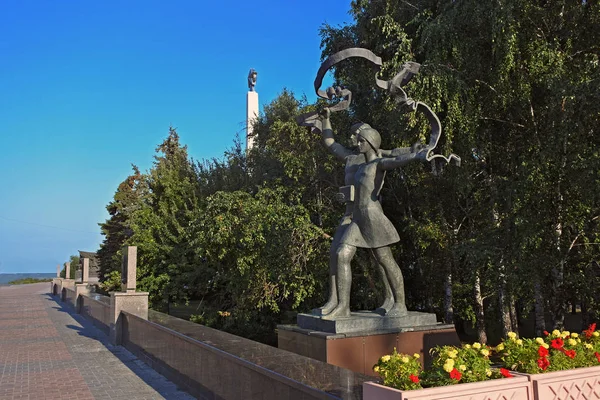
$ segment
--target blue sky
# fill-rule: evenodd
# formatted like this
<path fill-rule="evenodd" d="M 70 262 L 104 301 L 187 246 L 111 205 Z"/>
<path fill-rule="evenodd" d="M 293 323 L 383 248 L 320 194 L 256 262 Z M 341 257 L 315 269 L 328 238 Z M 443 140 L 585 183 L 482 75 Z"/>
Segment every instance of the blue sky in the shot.
<path fill-rule="evenodd" d="M 350 0 L 271 0 L 209 2 L 197 0 L 159 1 L 152 0 L 104 1 L 58 0 L 3 0 L 0 6 L 0 265 L 0 273 L 29 272 L 52 272 L 78 250 L 96 251 L 101 241 L 98 224 L 108 217 L 105 208 L 119 184 L 130 172 L 132 163 L 146 171 L 151 165 L 155 148 L 166 136 L 170 125 L 176 127 L 191 156 L 197 159 L 219 157 L 231 146 L 235 135 L 244 133 L 246 80 L 250 67 L 258 71 L 257 90 L 261 106 L 273 100 L 284 87 L 314 100 L 312 84 L 320 62 L 318 29 L 325 22 L 336 26 L 352 20 L 348 14 Z"/>

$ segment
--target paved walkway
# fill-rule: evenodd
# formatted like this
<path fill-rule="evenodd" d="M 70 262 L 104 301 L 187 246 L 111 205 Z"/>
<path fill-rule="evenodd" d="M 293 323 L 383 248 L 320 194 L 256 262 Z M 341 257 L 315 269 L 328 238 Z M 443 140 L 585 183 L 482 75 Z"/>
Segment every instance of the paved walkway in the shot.
<path fill-rule="evenodd" d="M 66 307 L 49 295 L 49 283 L 0 287 L 0 400 L 25 399 L 86 399 L 120 399 L 127 400 L 150 399 L 194 399 L 143 363 L 122 347 L 110 345 L 106 336 L 83 317 L 75 313 L 72 307 Z"/>

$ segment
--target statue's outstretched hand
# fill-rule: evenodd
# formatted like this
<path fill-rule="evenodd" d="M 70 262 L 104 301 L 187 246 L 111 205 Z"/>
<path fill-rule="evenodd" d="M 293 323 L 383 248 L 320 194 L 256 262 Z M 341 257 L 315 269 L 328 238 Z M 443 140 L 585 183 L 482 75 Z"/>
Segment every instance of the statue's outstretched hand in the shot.
<path fill-rule="evenodd" d="M 423 161 L 427 161 L 427 156 L 429 152 L 430 149 L 426 146 L 421 145 L 423 146 L 416 152 L 415 158 L 418 160 Z"/>
<path fill-rule="evenodd" d="M 417 153 L 421 150 L 427 147 L 423 144 L 419 141 L 418 141 L 412 145 L 410 149 L 411 153 Z"/>

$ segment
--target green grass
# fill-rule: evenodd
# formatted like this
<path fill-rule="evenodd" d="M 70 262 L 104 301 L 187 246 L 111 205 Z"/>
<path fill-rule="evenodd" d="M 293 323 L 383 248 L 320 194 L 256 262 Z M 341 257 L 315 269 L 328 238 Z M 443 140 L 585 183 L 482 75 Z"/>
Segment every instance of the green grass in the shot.
<path fill-rule="evenodd" d="M 45 282 L 50 282 L 53 280 L 50 278 L 46 278 L 42 279 L 36 278 L 26 278 L 22 279 L 14 280 L 7 283 L 10 285 L 29 284 Z"/>

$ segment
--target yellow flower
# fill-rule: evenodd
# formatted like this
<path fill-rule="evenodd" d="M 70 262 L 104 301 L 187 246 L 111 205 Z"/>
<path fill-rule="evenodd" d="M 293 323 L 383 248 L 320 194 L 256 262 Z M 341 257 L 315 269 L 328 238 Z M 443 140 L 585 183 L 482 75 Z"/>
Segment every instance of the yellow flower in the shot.
<path fill-rule="evenodd" d="M 463 347 L 466 349 L 470 349 L 471 347 L 471 345 L 467 344 L 466 343 Z"/>
<path fill-rule="evenodd" d="M 578 338 L 579 334 L 578 336 L 578 333 L 574 332 L 572 334 L 571 332 L 571 337 L 574 338 Z"/>
<path fill-rule="evenodd" d="M 588 343 L 586 343 L 585 346 L 587 349 L 592 349 L 593 347 L 594 346 Z"/>
<path fill-rule="evenodd" d="M 472 347 L 475 349 L 479 349 L 481 348 L 481 344 L 477 342 L 473 343 Z"/>
<path fill-rule="evenodd" d="M 563 331 L 561 334 L 561 336 L 563 339 L 569 336 L 570 336 L 570 332 L 568 331 Z"/>
<path fill-rule="evenodd" d="M 405 356 L 401 358 L 401 361 L 404 363 L 408 363 L 409 361 L 409 357 Z"/>
<path fill-rule="evenodd" d="M 454 366 L 453 365 L 445 364 L 444 364 L 443 368 L 446 372 L 450 373 L 454 368 Z"/>
<path fill-rule="evenodd" d="M 598 331 L 594 331 L 596 332 L 593 332 L 593 336 L 596 337 L 598 337 L 600 334 Z"/>
<path fill-rule="evenodd" d="M 486 376 L 488 376 L 488 377 L 492 375 L 492 371 L 490 369 L 486 369 Z"/>
<path fill-rule="evenodd" d="M 384 362 L 388 362 L 391 358 L 391 356 L 389 355 L 385 355 L 381 357 L 381 361 Z"/>
<path fill-rule="evenodd" d="M 373 369 L 375 373 L 376 372 L 379 372 L 380 369 L 379 366 L 375 365 Z"/>
<path fill-rule="evenodd" d="M 523 345 L 523 341 L 521 339 L 517 339 L 519 340 L 516 340 L 517 345 L 521 346 Z"/>
<path fill-rule="evenodd" d="M 507 338 L 514 339 L 515 339 L 517 335 L 516 334 L 515 332 L 508 332 L 507 336 L 509 337 Z"/>
<path fill-rule="evenodd" d="M 560 336 L 561 334 L 562 333 L 558 330 L 556 329 L 552 331 L 552 335 L 555 336 Z"/>
<path fill-rule="evenodd" d="M 413 356 L 415 359 L 419 359 L 420 358 L 420 354 L 418 353 L 414 353 Z"/>
<path fill-rule="evenodd" d="M 496 351 L 500 351 L 504 350 L 505 347 L 503 343 L 501 343 L 496 346 Z"/>
<path fill-rule="evenodd" d="M 573 339 L 570 339 L 567 341 L 570 346 L 575 346 L 577 343 L 577 341 Z"/>
<path fill-rule="evenodd" d="M 448 357 L 450 357 L 452 359 L 457 357 L 458 351 L 456 350 L 448 350 L 447 353 Z"/>
<path fill-rule="evenodd" d="M 483 349 L 479 352 L 483 355 L 487 357 L 488 355 L 489 357 L 489 350 L 485 349 Z"/>
<path fill-rule="evenodd" d="M 445 361 L 445 365 L 448 365 L 453 368 L 455 364 L 455 361 L 452 359 L 448 359 Z"/>
<path fill-rule="evenodd" d="M 458 369 L 461 371 L 465 371 L 467 369 L 466 365 L 460 365 Z"/>
<path fill-rule="evenodd" d="M 576 339 L 578 343 L 581 343 L 581 340 L 582 339 L 578 338 Z"/>
<path fill-rule="evenodd" d="M 544 340 L 540 337 L 538 337 L 535 339 L 536 343 L 540 345 L 544 343 Z"/>
<path fill-rule="evenodd" d="M 540 345 L 546 349 L 549 349 L 550 346 L 546 343 L 542 343 L 544 344 Z"/>

